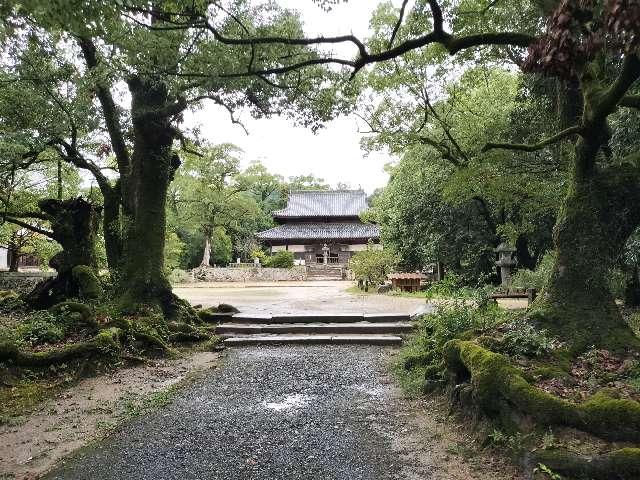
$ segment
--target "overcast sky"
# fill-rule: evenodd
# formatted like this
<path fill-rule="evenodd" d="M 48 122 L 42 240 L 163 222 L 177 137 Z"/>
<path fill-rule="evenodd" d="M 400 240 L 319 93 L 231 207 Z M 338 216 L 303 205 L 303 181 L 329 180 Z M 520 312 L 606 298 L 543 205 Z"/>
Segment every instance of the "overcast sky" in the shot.
<path fill-rule="evenodd" d="M 215 143 L 230 142 L 240 146 L 244 152 L 244 165 L 253 160 L 260 160 L 271 171 L 286 177 L 311 173 L 324 179 L 334 186 L 339 182 L 350 184 L 354 188 L 361 187 L 370 194 L 375 188 L 384 186 L 388 179 L 382 167 L 392 158 L 382 153 L 372 153 L 366 157 L 359 144 L 358 124 L 355 117 L 341 117 L 329 123 L 315 135 L 309 130 L 302 127 L 295 127 L 285 119 L 278 118 L 255 120 L 245 113 L 240 117 L 250 133 L 246 135 L 241 127 L 231 123 L 227 112 L 223 108 L 208 104 L 205 108 L 186 118 L 188 126 L 200 126 L 202 136 Z M 277 0 L 283 6 L 301 11 L 307 35 L 332 35 L 352 33 L 361 38 L 366 37 L 371 14 L 377 4 L 378 0 L 353 0 L 337 5 L 331 12 L 325 12 L 310 0 Z M 350 47 L 343 55 L 353 56 Z"/>

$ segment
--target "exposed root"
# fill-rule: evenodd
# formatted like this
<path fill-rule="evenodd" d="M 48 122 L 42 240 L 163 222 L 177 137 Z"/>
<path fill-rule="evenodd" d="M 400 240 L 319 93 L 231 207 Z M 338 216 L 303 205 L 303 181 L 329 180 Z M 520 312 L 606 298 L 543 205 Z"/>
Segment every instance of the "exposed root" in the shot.
<path fill-rule="evenodd" d="M 612 398 L 604 392 L 598 393 L 585 402 L 578 404 L 556 397 L 528 383 L 517 368 L 513 367 L 505 356 L 490 351 L 471 341 L 452 340 L 445 345 L 444 352 L 447 369 L 453 374 L 455 384 L 470 382 L 473 402 L 488 416 L 504 423 L 513 422 L 513 412 L 531 416 L 536 422 L 545 425 L 555 425 L 572 427 L 611 440 L 640 441 L 640 403 L 630 400 Z"/>
<path fill-rule="evenodd" d="M 534 457 L 535 463 L 542 463 L 554 471 L 563 475 L 579 478 L 586 478 L 596 480 L 631 480 L 640 478 L 640 448 L 624 448 L 600 455 L 590 456 L 585 456 L 559 449 L 549 450 L 543 450 L 536 452 Z"/>
<path fill-rule="evenodd" d="M 118 352 L 121 348 L 120 339 L 123 332 L 117 328 L 109 328 L 100 331 L 92 340 L 69 345 L 61 348 L 47 351 L 34 353 L 21 351 L 15 344 L 9 343 L 0 344 L 0 361 L 11 361 L 18 366 L 46 366 L 64 362 L 73 359 L 87 356 L 103 354 L 113 354 Z"/>
<path fill-rule="evenodd" d="M 98 325 L 92 308 L 87 305 L 77 302 L 61 302 L 51 307 L 49 310 L 53 315 L 64 315 L 68 313 L 79 313 L 79 322 L 91 328 L 97 329 Z"/>

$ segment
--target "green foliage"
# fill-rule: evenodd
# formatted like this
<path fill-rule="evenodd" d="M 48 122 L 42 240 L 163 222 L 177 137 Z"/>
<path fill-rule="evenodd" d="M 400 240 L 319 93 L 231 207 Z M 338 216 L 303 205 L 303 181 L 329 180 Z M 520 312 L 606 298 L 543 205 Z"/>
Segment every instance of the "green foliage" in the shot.
<path fill-rule="evenodd" d="M 417 371 L 417 376 L 431 380 L 441 380 L 444 371 L 443 356 L 443 349 L 445 344 L 452 339 L 464 338 L 471 334 L 478 335 L 488 331 L 497 325 L 505 321 L 507 317 L 505 312 L 498 307 L 490 304 L 483 308 L 478 308 L 465 299 L 457 299 L 438 306 L 433 313 L 422 316 L 418 321 L 417 333 L 412 336 L 402 349 L 400 356 L 400 364 L 406 371 Z"/>
<path fill-rule="evenodd" d="M 41 345 L 47 343 L 56 343 L 61 341 L 65 338 L 67 331 L 67 326 L 62 318 L 53 315 L 46 310 L 35 312 L 17 326 L 17 333 L 20 340 L 32 346 Z"/>
<path fill-rule="evenodd" d="M 374 243 L 368 243 L 366 250 L 357 252 L 353 255 L 349 262 L 349 267 L 352 271 L 356 280 L 367 285 L 378 285 L 384 283 L 386 277 L 392 270 L 397 262 L 396 254 L 390 249 L 384 249 L 378 248 Z"/>
<path fill-rule="evenodd" d="M 267 172 L 255 165 L 243 173 L 240 169 L 240 149 L 230 144 L 208 146 L 206 157 L 186 154 L 184 163 L 170 187 L 167 213 L 170 230 L 175 231 L 178 238 L 173 238 L 170 232 L 167 237 L 167 246 L 173 248 L 164 255 L 170 259 L 166 266 L 169 271 L 177 267 L 190 268 L 202 263 L 206 239 L 211 245 L 211 264 L 227 265 L 233 258 L 235 244 L 239 251 L 244 249 L 241 245 L 245 244 L 258 230 L 269 227 L 271 221 L 260 207 L 271 208 L 270 200 L 271 194 L 267 192 L 276 177 L 270 178 Z"/>
<path fill-rule="evenodd" d="M 505 332 L 499 343 L 498 351 L 515 356 L 535 357 L 547 354 L 558 348 L 559 342 L 554 338 L 544 329 L 540 329 L 536 327 L 520 317 L 517 317 L 506 324 Z"/>
<path fill-rule="evenodd" d="M 539 463 L 535 469 L 534 468 L 534 473 L 540 473 L 545 474 L 546 477 L 551 480 L 563 480 L 563 477 L 555 472 L 545 464 Z"/>
<path fill-rule="evenodd" d="M 263 265 L 266 267 L 279 268 L 292 268 L 294 265 L 294 253 L 287 251 L 279 251 L 273 255 L 265 257 Z"/>
<path fill-rule="evenodd" d="M 191 280 L 190 274 L 184 270 L 176 268 L 169 274 L 168 279 L 172 284 L 176 284 L 185 283 Z"/>
<path fill-rule="evenodd" d="M 545 285 L 552 271 L 555 260 L 555 256 L 553 252 L 547 252 L 541 260 L 534 271 L 523 268 L 518 269 L 513 275 L 511 279 L 511 286 L 517 288 L 534 288 L 541 290 Z"/>
<path fill-rule="evenodd" d="M 170 272 L 174 271 L 180 264 L 181 259 L 185 250 L 185 244 L 175 232 L 168 228 L 165 240 L 164 263 L 165 271 Z"/>

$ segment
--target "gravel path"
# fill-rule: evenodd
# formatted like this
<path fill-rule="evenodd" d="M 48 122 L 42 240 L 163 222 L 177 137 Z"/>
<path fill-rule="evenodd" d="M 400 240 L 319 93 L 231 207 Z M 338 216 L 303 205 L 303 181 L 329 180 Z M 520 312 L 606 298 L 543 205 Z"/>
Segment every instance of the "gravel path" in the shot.
<path fill-rule="evenodd" d="M 231 350 L 220 369 L 213 369 L 179 394 L 172 404 L 149 415 L 133 421 L 93 449 L 85 450 L 45 478 L 52 479 L 225 479 L 229 480 L 270 479 L 374 480 L 397 479 L 432 479 L 433 464 L 428 451 L 419 451 L 422 440 L 409 440 L 417 427 L 411 420 L 411 408 L 402 399 L 386 373 L 389 350 L 382 347 L 352 346 L 292 346 L 288 347 L 254 347 Z"/>

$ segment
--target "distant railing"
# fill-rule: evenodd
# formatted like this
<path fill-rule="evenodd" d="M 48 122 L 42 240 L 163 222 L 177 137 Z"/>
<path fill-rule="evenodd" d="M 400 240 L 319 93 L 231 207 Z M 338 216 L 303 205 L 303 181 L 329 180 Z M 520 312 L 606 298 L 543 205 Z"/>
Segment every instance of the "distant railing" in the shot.
<path fill-rule="evenodd" d="M 232 263 L 228 264 L 229 269 L 230 268 L 260 268 L 262 265 L 258 263 L 250 262 L 243 262 L 239 263 L 235 262 L 237 263 Z"/>
<path fill-rule="evenodd" d="M 328 259 L 328 263 L 331 264 L 336 264 L 340 263 L 338 257 L 329 257 Z"/>

